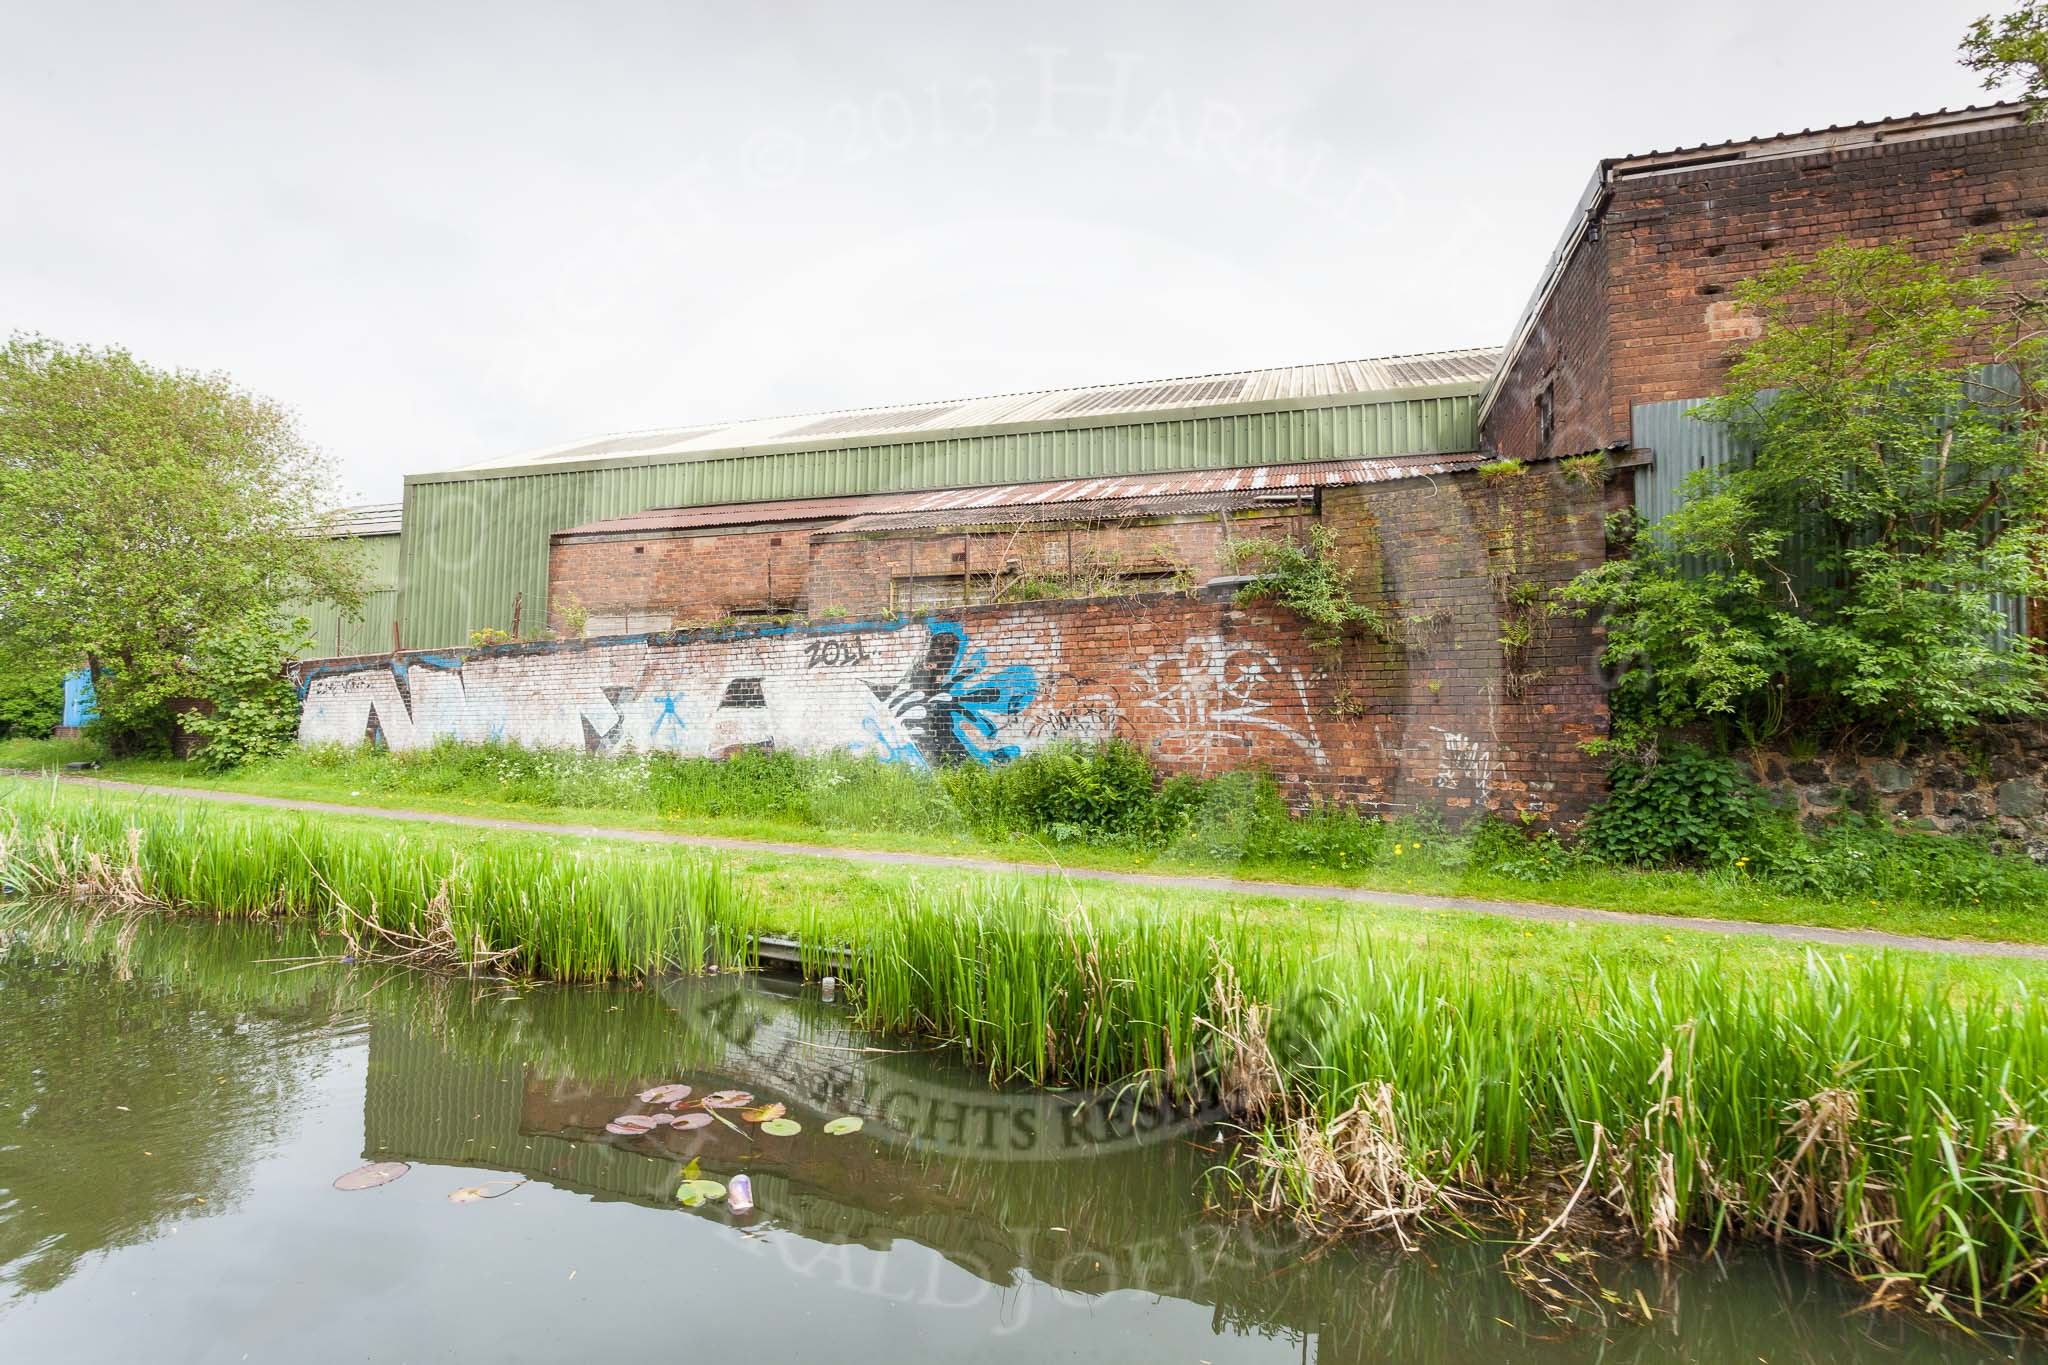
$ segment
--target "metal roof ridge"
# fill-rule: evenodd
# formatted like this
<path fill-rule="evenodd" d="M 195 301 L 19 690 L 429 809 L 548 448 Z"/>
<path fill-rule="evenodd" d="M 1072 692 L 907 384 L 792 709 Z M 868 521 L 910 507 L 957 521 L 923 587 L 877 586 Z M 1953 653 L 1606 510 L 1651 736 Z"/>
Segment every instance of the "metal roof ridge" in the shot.
<path fill-rule="evenodd" d="M 676 443 L 730 428 L 768 423 L 797 423 L 831 417 L 850 417 L 881 412 L 963 407 L 972 404 L 1122 390 L 1236 377 L 1244 378 L 1320 368 L 1359 367 L 1444 357 L 1469 356 L 1501 351 L 1498 345 L 1489 344 L 1186 374 L 1003 391 L 954 397 L 873 404 L 859 407 L 818 409 L 666 426 L 614 430 L 523 449 L 499 459 L 454 466 L 441 472 L 461 472 L 520 467 L 551 454 L 592 444 L 677 433 Z M 1420 388 L 1449 381 L 1433 380 L 1398 386 Z M 880 431 L 868 434 L 879 436 L 897 433 Z"/>
<path fill-rule="evenodd" d="M 1635 162 L 1659 158 L 1688 156 L 1749 146 L 1758 146 L 1808 137 L 1857 132 L 1908 128 L 1955 121 L 1974 121 L 2025 113 L 2025 101 L 1995 101 L 1987 104 L 1961 106 L 1952 110 L 1945 106 L 1931 111 L 1879 117 L 1842 123 L 1762 134 L 1620 155 L 1606 159 L 1613 166 L 1623 167 Z"/>

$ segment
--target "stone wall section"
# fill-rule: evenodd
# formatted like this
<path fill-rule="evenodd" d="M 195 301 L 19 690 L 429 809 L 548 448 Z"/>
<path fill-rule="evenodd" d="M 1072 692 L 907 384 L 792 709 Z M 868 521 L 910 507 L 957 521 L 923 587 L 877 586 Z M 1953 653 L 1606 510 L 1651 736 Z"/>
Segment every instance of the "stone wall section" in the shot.
<path fill-rule="evenodd" d="M 1902 826 L 1955 834 L 1973 834 L 2048 863 L 2048 726 L 2036 721 L 1989 726 L 1956 743 L 1891 755 L 1840 753 L 1797 755 L 1781 750 L 1759 750 L 1747 755 L 1761 783 L 1810 829 L 1849 811 L 1888 816 Z"/>

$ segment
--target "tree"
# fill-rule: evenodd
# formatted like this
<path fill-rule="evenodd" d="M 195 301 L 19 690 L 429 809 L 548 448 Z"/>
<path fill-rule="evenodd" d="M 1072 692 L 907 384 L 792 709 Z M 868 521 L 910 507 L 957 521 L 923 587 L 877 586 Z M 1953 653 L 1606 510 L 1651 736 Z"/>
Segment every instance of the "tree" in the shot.
<path fill-rule="evenodd" d="M 64 668 L 38 659 L 12 663 L 0 659 L 0 739 L 12 738 L 39 739 L 46 737 L 61 722 L 63 705 Z"/>
<path fill-rule="evenodd" d="M 2048 105 L 2048 0 L 2026 0 L 2016 11 L 2002 17 L 1982 16 L 1969 29 L 1961 45 L 1963 65 L 1983 75 L 1984 88 L 1994 91 L 2016 79 L 2022 81 L 2021 97 L 2029 103 L 2032 118 L 2039 119 Z"/>
<path fill-rule="evenodd" d="M 93 666 L 100 714 L 113 737 L 164 738 L 169 732 L 168 702 L 204 693 L 192 656 L 197 643 L 255 615 L 283 619 L 290 602 L 324 598 L 350 608 L 360 603 L 362 572 L 352 546 L 309 533 L 332 505 L 328 464 L 301 436 L 290 412 L 219 375 L 157 369 L 116 348 L 69 347 L 37 336 L 15 336 L 0 351 L 0 655 Z"/>
<path fill-rule="evenodd" d="M 1673 514 L 1635 535 L 1630 554 L 1583 574 L 1564 590 L 1568 603 L 1609 613 L 1608 660 L 1623 669 L 1614 698 L 1615 742 L 1642 751 L 1662 733 L 1706 718 L 1732 721 L 1753 741 L 1794 720 L 1807 729 L 1881 731 L 1895 740 L 2048 709 L 2048 663 L 2032 640 L 2007 640 L 1998 599 L 2040 596 L 2048 552 L 2048 430 L 2040 410 L 2044 304 L 1971 271 L 1978 241 L 1939 261 L 1921 261 L 1901 248 L 1836 245 L 1738 286 L 1736 298 L 1762 328 L 1734 363 L 1727 392 L 1694 415 L 1729 425 L 1753 455 L 1732 467 L 1695 474 Z"/>

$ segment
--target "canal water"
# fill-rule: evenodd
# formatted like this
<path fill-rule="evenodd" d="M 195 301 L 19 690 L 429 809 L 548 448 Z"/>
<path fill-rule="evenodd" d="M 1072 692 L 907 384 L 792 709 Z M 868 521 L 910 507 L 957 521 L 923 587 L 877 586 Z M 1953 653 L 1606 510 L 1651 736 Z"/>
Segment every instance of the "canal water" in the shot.
<path fill-rule="evenodd" d="M 817 991 L 771 977 L 720 976 L 637 989 L 511 988 L 387 970 L 292 963 L 310 944 L 262 931 L 177 923 L 133 936 L 12 933 L 0 957 L 0 1360 L 29 1362 L 722 1360 L 1248 1362 L 1917 1362 L 2036 1358 L 2030 1345 L 1857 1310 L 1864 1295 L 1832 1274 L 1767 1254 L 1598 1263 L 1546 1292 L 1577 1299 L 1564 1317 L 1503 1269 L 1501 1247 L 1434 1238 L 1412 1252 L 1381 1243 L 1332 1248 L 1204 1211 L 1205 1173 L 1218 1161 L 1217 1133 L 1195 1125 L 1142 1122 L 1081 1096 L 1007 1091 L 917 1043 L 860 1033 Z M 640 1094 L 665 1084 L 783 1104 L 800 1132 L 774 1136 L 732 1110 L 698 1128 L 611 1133 L 620 1117 L 669 1112 Z M 676 1201 L 685 1176 L 727 1183 L 745 1174 L 756 1209 Z M 404 1163 L 390 1183 L 341 1191 L 334 1180 L 368 1163 Z M 827 1134 L 829 1119 L 861 1118 L 858 1133 Z"/>

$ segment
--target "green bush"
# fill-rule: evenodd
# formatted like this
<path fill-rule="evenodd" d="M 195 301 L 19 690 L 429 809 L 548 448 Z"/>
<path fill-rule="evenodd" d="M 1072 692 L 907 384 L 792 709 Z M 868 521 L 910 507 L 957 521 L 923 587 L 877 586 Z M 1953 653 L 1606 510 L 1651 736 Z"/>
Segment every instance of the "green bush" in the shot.
<path fill-rule="evenodd" d="M 1789 817 L 1777 817 L 1777 838 L 1761 840 L 1747 870 L 1776 890 L 1842 901 L 1869 900 L 1879 903 L 1989 904 L 2018 909 L 2048 908 L 2048 874 L 2027 859 L 2000 853 L 1979 839 L 1965 836 L 1898 830 L 1879 817 L 1848 814 L 1809 836 L 1801 836 Z"/>
<path fill-rule="evenodd" d="M 1755 853 L 1768 807 L 1752 778 L 1733 760 L 1688 744 L 1671 748 L 1652 765 L 1628 758 L 1611 769 L 1611 794 L 1588 816 L 1581 829 L 1581 844 L 1592 855 L 1610 864 L 1660 867 L 1732 864 Z"/>
<path fill-rule="evenodd" d="M 1366 868 L 1378 862 L 1396 836 L 1391 826 L 1375 818 L 1360 816 L 1355 810 L 1318 801 L 1299 814 L 1292 814 L 1270 773 L 1243 771 L 1222 774 L 1208 780 L 1174 779 L 1167 787 L 1182 784 L 1172 799 L 1184 810 L 1187 828 L 1174 850 L 1184 856 L 1239 865 L 1277 865 L 1298 861 L 1339 868 Z"/>
<path fill-rule="evenodd" d="M 966 825 L 943 784 L 924 771 L 910 765 L 879 762 L 870 757 L 838 752 L 803 760 L 811 822 L 824 829 L 921 834 L 958 833 Z"/>
<path fill-rule="evenodd" d="M 62 719 L 64 668 L 37 663 L 12 665 L 0 669 L 0 739 L 12 738 L 30 740 L 47 738 Z"/>
<path fill-rule="evenodd" d="M 1149 760 L 1133 746 L 1115 741 L 1103 745 L 1056 744 L 999 767 L 962 764 L 940 770 L 937 778 L 970 829 L 988 838 L 1003 838 L 1018 833 L 1041 835 L 1062 843 L 1097 843 L 1121 847 L 1148 847 L 1160 844 L 1174 827 L 1175 811 L 1159 798 Z"/>
<path fill-rule="evenodd" d="M 302 618 L 281 618 L 261 609 L 204 633 L 193 650 L 193 672 L 204 708 L 182 716 L 183 726 L 206 742 L 197 757 L 201 765 L 217 772 L 286 750 L 294 741 L 299 723 L 300 697 L 283 672 L 285 662 L 304 644 L 309 624 Z"/>

